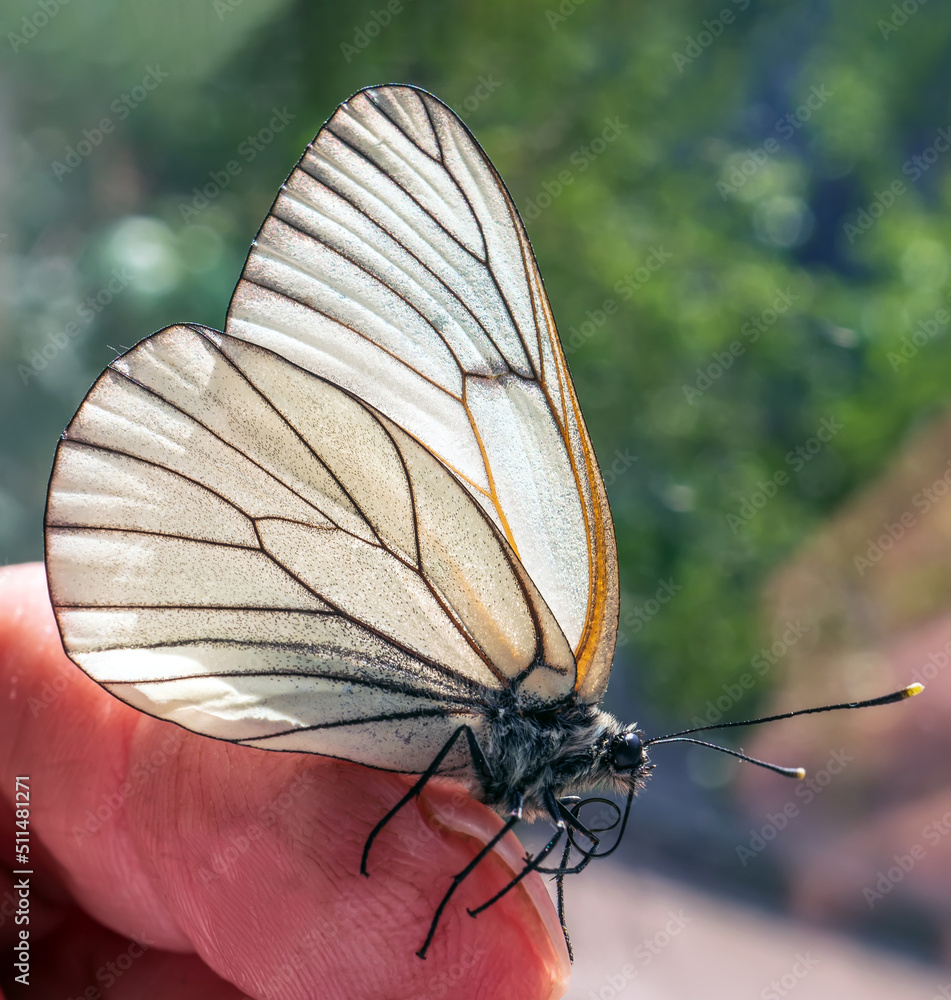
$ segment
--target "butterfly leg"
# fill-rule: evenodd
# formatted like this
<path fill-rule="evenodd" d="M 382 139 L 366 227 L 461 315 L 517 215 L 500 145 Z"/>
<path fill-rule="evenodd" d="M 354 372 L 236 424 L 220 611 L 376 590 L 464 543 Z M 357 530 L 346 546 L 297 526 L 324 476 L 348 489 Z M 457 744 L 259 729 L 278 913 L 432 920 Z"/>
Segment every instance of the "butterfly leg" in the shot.
<path fill-rule="evenodd" d="M 568 863 L 573 842 L 569 831 L 566 836 L 561 862 L 559 866 L 561 870 L 555 875 L 557 912 L 570 963 L 574 962 L 574 956 L 566 921 L 564 885 L 565 870 Z M 569 808 L 563 803 L 558 801 L 550 789 L 546 789 L 544 795 L 545 804 L 553 820 L 561 831 L 567 829 L 567 824 L 564 817 L 575 818 Z"/>
<path fill-rule="evenodd" d="M 558 916 L 570 961 L 574 961 L 573 950 L 566 922 L 564 884 L 564 876 L 581 872 L 597 854 L 595 853 L 600 842 L 598 837 L 582 823 L 572 811 L 559 801 L 556 811 L 549 808 L 553 815 L 564 817 L 561 823 L 569 829 L 560 864 L 557 868 L 547 869 L 539 867 L 540 872 L 554 875 L 556 884 L 556 899 Z M 582 859 L 572 867 L 568 864 L 572 847 L 577 847 L 571 836 L 571 830 L 575 830 L 591 842 L 593 846 L 591 852 L 582 852 Z"/>
<path fill-rule="evenodd" d="M 523 804 L 521 795 L 517 793 L 517 798 L 512 806 L 510 814 L 502 828 L 494 835 L 465 867 L 453 877 L 451 885 L 438 905 L 425 940 L 422 946 L 417 953 L 420 958 L 424 958 L 434 936 L 438 923 L 445 908 L 460 884 L 494 848 L 522 817 Z"/>
<path fill-rule="evenodd" d="M 550 790 L 544 792 L 544 800 L 556 829 L 553 836 L 534 858 L 529 858 L 524 868 L 506 886 L 490 899 L 476 908 L 468 911 L 471 916 L 475 916 L 492 905 L 508 892 L 533 870 L 540 870 L 541 863 L 554 849 L 569 825 L 591 841 L 596 847 L 598 842 L 596 835 L 585 827 L 564 804 L 558 801 Z M 564 894 L 564 876 L 574 870 L 567 867 L 573 843 L 569 837 L 566 841 L 560 865 L 551 871 L 555 872 L 559 921 L 564 937 L 570 960 L 573 961 L 573 952 L 566 924 Z M 591 855 L 586 855 L 575 869 L 580 870 L 590 861 Z"/>
<path fill-rule="evenodd" d="M 557 814 L 561 816 L 565 824 L 571 831 L 575 831 L 590 841 L 594 850 L 600 845 L 600 838 L 583 823 L 574 811 L 560 802 L 556 802 Z M 580 808 L 580 803 L 575 808 Z M 573 837 L 570 838 L 574 844 Z"/>
<path fill-rule="evenodd" d="M 595 851 L 598 845 L 598 837 L 584 826 L 573 811 L 562 801 L 558 801 L 550 790 L 546 789 L 545 796 L 545 803 L 554 821 L 568 830 L 560 864 L 555 871 L 557 914 L 570 960 L 573 964 L 574 956 L 566 921 L 564 882 L 565 875 L 573 872 L 568 865 L 572 847 L 575 846 L 570 830 L 575 829 L 590 840 Z M 586 854 L 577 868 L 581 870 L 590 860 L 591 854 Z M 571 801 L 576 803 L 576 809 L 582 800 L 572 797 Z"/>
<path fill-rule="evenodd" d="M 549 845 L 553 848 L 562 831 L 568 830 L 560 864 L 556 868 L 548 869 L 539 866 L 545 852 L 540 852 L 533 865 L 539 872 L 553 874 L 556 882 L 556 897 L 558 917 L 568 953 L 570 962 L 574 962 L 574 955 L 566 922 L 564 884 L 565 874 L 574 874 L 583 870 L 594 856 L 600 839 L 581 822 L 572 810 L 562 802 L 558 801 L 548 789 L 544 793 L 545 804 L 558 830 Z M 581 861 L 572 867 L 568 865 L 572 847 L 576 847 L 571 835 L 571 830 L 575 830 L 592 843 L 592 852 L 582 852 L 583 856 Z"/>
<path fill-rule="evenodd" d="M 563 834 L 565 829 L 559 828 L 547 844 L 533 857 L 526 858 L 526 864 L 519 873 L 510 880 L 502 889 L 486 902 L 475 908 L 468 910 L 470 916 L 474 917 L 495 903 L 506 894 L 531 872 L 535 870 L 555 847 Z"/>
<path fill-rule="evenodd" d="M 564 870 L 555 875 L 557 909 L 559 921 L 569 956 L 569 961 L 573 963 L 574 957 L 566 922 L 564 886 Z M 572 844 L 567 838 L 562 856 L 561 869 L 566 869 Z"/>
<path fill-rule="evenodd" d="M 467 726 L 461 726 L 452 735 L 420 777 L 394 807 L 390 809 L 369 834 L 363 850 L 360 867 L 361 873 L 368 877 L 367 864 L 370 849 L 377 836 L 390 821 L 410 800 L 419 795 L 426 784 L 437 772 L 439 767 L 451 750 L 459 736 L 464 733 L 467 739 L 477 775 L 481 778 L 483 774 L 489 774 L 488 765 L 471 729 Z"/>
<path fill-rule="evenodd" d="M 596 850 L 600 843 L 599 838 L 574 816 L 566 810 L 562 813 L 568 821 L 567 825 L 569 832 L 561 865 L 555 868 L 537 868 L 541 873 L 554 875 L 561 878 L 565 875 L 581 873 L 593 858 L 600 856 Z M 570 834 L 573 829 L 592 842 L 593 846 L 592 850 L 586 851 L 578 847 Z M 582 857 L 578 863 L 572 866 L 568 865 L 570 850 L 573 846 L 581 853 Z"/>
<path fill-rule="evenodd" d="M 572 847 L 575 846 L 570 836 L 566 840 L 560 864 L 557 869 L 538 869 L 542 872 L 553 873 L 555 878 L 557 911 L 560 925 L 564 938 L 570 962 L 574 962 L 574 956 L 566 921 L 564 883 L 564 879 L 567 874 L 576 874 L 584 869 L 596 854 L 592 853 L 584 853 L 580 862 L 573 866 L 568 864 Z M 598 841 L 596 836 L 579 823 L 579 831 L 585 836 L 591 838 L 596 848 Z"/>

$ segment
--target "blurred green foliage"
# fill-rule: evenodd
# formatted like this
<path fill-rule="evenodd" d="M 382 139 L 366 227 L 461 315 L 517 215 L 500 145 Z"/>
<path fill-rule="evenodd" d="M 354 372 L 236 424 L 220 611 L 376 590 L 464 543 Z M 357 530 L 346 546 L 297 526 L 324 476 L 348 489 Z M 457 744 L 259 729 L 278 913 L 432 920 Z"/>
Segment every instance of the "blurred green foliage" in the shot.
<path fill-rule="evenodd" d="M 392 81 L 422 84 L 459 111 L 492 157 L 524 211 L 597 452 L 606 470 L 622 563 L 624 649 L 644 691 L 669 709 L 688 714 L 742 672 L 764 641 L 758 612 L 763 581 L 824 517 L 892 461 L 909 432 L 944 407 L 951 385 L 948 316 L 951 162 L 944 130 L 951 127 L 951 10 L 939 4 L 842 2 L 724 0 L 659 4 L 562 0 L 336 3 L 271 0 L 7 0 L 2 17 L 0 95 L 0 556 L 6 563 L 42 555 L 41 511 L 55 441 L 93 380 L 118 350 L 175 320 L 220 325 L 247 248 L 284 176 L 334 106 L 362 85 Z M 666 581 L 669 601 L 649 604 Z M 203 205 L 199 188 L 223 189 Z M 275 114 L 290 123 L 267 133 Z"/>

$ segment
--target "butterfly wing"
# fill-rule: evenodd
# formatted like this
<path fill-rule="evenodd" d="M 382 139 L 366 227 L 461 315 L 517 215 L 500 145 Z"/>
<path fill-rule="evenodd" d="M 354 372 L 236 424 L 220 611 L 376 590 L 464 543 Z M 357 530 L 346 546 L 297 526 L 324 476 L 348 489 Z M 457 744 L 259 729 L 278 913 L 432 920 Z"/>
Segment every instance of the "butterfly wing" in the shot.
<path fill-rule="evenodd" d="M 486 698 L 515 679 L 542 701 L 557 697 L 574 682 L 574 658 L 553 618 L 499 529 L 446 468 L 405 431 L 359 398 L 267 350 L 200 327 L 178 326 L 149 337 L 114 362 L 93 387 L 59 444 L 47 501 L 47 560 L 51 593 L 66 651 L 97 682 L 138 709 L 211 736 L 260 747 L 322 753 L 399 771 L 422 771 L 462 722 L 479 732 Z M 467 751 L 461 746 L 447 766 L 465 767 Z"/>
<path fill-rule="evenodd" d="M 404 430 L 449 468 L 505 537 L 556 618 L 577 660 L 574 690 L 583 701 L 597 701 L 606 685 L 613 655 L 618 615 L 618 573 L 613 528 L 603 483 L 577 401 L 530 244 L 512 200 L 493 166 L 461 121 L 439 100 L 413 87 L 391 86 L 363 90 L 338 108 L 287 179 L 255 241 L 231 303 L 226 329 L 234 337 L 266 347 L 357 395 Z"/>
<path fill-rule="evenodd" d="M 174 327 L 148 338 L 114 362 L 89 393 L 58 449 L 47 507 L 47 555 L 51 592 L 66 650 L 96 680 L 139 709 L 211 736 L 273 749 L 312 751 L 406 772 L 422 770 L 461 722 L 478 731 L 494 692 L 514 683 L 540 703 L 598 698 L 608 677 L 617 617 L 617 565 L 607 501 L 527 237 L 501 180 L 462 123 L 441 102 L 409 87 L 387 87 L 361 93 L 338 109 L 290 176 L 255 242 L 233 300 L 226 335 L 196 327 Z M 465 767 L 463 748 L 447 764 Z"/>

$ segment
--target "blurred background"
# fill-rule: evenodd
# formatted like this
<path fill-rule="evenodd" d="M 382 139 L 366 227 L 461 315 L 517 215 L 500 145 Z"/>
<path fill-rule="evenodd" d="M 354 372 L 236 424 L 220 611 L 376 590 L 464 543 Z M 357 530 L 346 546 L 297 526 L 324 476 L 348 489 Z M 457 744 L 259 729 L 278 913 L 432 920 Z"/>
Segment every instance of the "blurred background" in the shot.
<path fill-rule="evenodd" d="M 0 559 L 7 563 L 42 557 L 42 509 L 55 442 L 94 379 L 119 351 L 174 321 L 220 325 L 250 242 L 287 172 L 333 108 L 359 87 L 396 80 L 429 88 L 462 115 L 508 182 L 532 238 L 612 503 L 622 569 L 622 625 L 608 706 L 654 733 L 796 707 L 873 696 L 919 679 L 927 695 L 901 706 L 795 720 L 727 742 L 781 763 L 807 765 L 811 783 L 798 786 L 709 752 L 666 746 L 621 852 L 568 885 L 569 919 L 577 929 L 578 958 L 571 997 L 796 996 L 951 996 L 951 694 L 951 9 L 924 0 L 622 3 L 617 0 L 294 2 L 290 0 L 5 0 L 0 48 Z"/>

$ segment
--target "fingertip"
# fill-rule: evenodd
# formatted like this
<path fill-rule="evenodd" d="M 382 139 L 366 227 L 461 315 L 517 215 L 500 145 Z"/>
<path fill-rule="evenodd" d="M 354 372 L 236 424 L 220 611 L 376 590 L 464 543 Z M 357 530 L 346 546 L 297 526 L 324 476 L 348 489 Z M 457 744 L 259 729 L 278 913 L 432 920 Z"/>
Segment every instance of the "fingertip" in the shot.
<path fill-rule="evenodd" d="M 554 905 L 539 873 L 531 872 L 498 902 L 476 915 L 475 923 L 459 922 L 455 926 L 462 933 L 484 921 L 492 923 L 499 944 L 494 961 L 501 964 L 511 963 L 511 975 L 525 976 L 533 983 L 512 994 L 553 999 L 562 996 L 567 990 L 571 966 L 566 944 Z M 503 821 L 496 813 L 472 799 L 458 786 L 433 781 L 420 798 L 420 809 L 429 827 L 439 829 L 467 843 L 469 852 L 477 851 L 498 833 Z M 476 908 L 494 895 L 524 869 L 526 850 L 511 831 L 496 846 L 493 851 L 474 872 L 468 884 L 467 897 L 475 900 Z"/>

